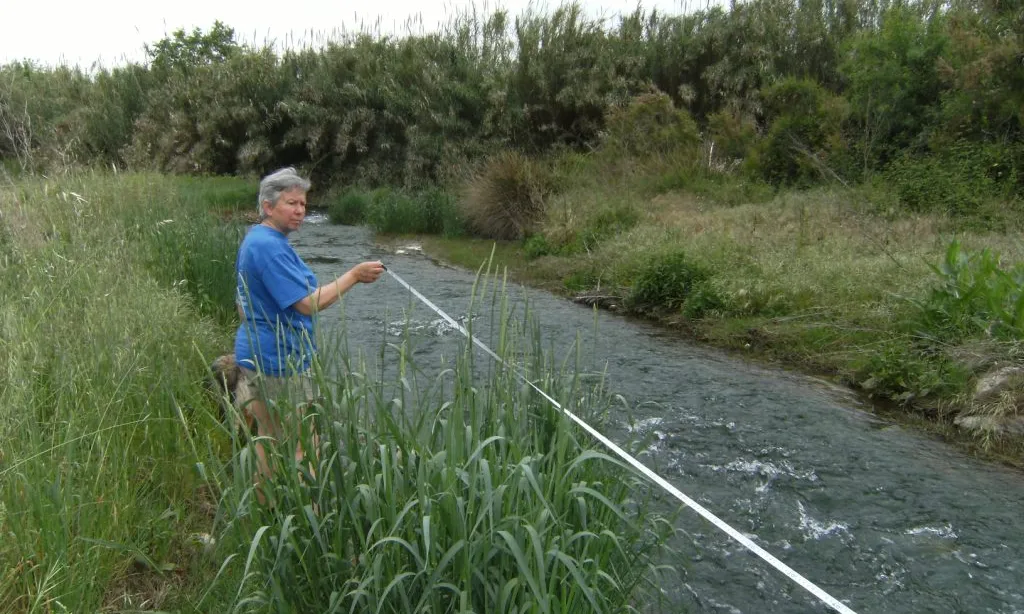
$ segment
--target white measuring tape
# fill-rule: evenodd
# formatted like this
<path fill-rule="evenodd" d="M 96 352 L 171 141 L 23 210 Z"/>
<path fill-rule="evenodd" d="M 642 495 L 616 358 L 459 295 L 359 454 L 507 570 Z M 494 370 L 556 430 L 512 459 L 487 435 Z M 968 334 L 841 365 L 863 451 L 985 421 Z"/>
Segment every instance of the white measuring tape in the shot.
<path fill-rule="evenodd" d="M 685 494 L 573 413 L 563 407 L 554 399 L 526 378 L 518 367 L 509 364 L 479 340 L 470 334 L 468 330 L 447 314 L 391 270 L 385 266 L 387 273 L 416 297 L 469 339 L 478 347 L 501 364 L 510 369 L 557 409 L 626 462 L 735 540 L 823 602 L 841 614 L 856 614 L 854 611 L 788 566 Z"/>

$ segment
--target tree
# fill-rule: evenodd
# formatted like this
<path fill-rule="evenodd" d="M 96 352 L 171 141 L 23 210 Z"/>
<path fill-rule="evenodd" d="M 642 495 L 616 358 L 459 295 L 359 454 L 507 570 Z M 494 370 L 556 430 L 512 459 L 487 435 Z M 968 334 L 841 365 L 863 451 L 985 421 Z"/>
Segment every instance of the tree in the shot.
<path fill-rule="evenodd" d="M 218 63 L 225 61 L 239 50 L 239 46 L 235 40 L 234 30 L 219 21 L 215 21 L 211 29 L 206 34 L 196 27 L 190 34 L 181 29 L 174 31 L 170 37 L 166 37 L 151 45 L 145 45 L 145 50 L 153 71 L 159 75 L 164 75 L 175 70 L 187 73 L 196 67 Z"/>

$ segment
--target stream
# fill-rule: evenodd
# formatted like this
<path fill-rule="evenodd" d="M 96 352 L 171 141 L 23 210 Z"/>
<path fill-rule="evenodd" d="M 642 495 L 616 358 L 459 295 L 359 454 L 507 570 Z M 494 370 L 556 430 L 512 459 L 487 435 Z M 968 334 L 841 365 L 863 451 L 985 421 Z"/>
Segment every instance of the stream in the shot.
<path fill-rule="evenodd" d="M 584 369 L 606 372 L 608 388 L 629 403 L 611 414 L 604 433 L 620 444 L 637 438 L 649 443 L 639 459 L 729 524 L 858 613 L 967 613 L 1024 614 L 1024 563 L 1016 552 L 1024 547 L 1024 474 L 971 459 L 945 443 L 877 418 L 853 394 L 816 379 L 750 363 L 711 348 L 695 345 L 662 328 L 574 304 L 558 296 L 509 284 L 509 299 L 528 297 L 531 310 L 539 320 L 545 347 L 570 349 L 578 340 Z M 827 612 L 831 609 L 687 508 L 676 514 L 678 560 L 667 560 L 680 570 L 663 588 L 668 605 L 638 606 L 641 611 L 721 612 L 730 614 Z M 455 318 L 467 314 L 476 272 L 437 265 L 415 248 L 388 250 L 376 245 L 369 229 L 329 224 L 323 216 L 313 214 L 290 240 L 323 284 L 362 260 L 378 259 Z M 463 337 L 386 274 L 376 284 L 356 286 L 344 299 L 344 309 L 331 309 L 322 316 L 324 328 L 344 326 L 350 352 L 378 358 L 383 343 L 397 341 L 406 325 L 416 338 L 417 364 L 440 364 L 441 356 L 453 357 Z M 682 505 L 666 493 L 658 504 L 671 513 Z"/>

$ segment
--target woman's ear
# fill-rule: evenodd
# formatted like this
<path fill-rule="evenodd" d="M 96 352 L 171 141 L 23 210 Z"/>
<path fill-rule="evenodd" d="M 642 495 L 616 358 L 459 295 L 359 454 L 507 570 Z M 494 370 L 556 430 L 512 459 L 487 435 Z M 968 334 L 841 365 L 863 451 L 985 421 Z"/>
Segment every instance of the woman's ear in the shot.
<path fill-rule="evenodd" d="M 271 212 L 273 208 L 273 204 L 268 200 L 264 200 L 261 204 L 262 216 L 265 217 L 269 217 Z"/>

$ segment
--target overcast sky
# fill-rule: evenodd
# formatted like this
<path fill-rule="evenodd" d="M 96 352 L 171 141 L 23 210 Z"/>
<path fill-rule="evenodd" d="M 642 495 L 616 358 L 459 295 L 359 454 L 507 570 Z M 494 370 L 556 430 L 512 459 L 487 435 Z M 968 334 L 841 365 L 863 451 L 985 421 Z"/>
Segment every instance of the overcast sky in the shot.
<path fill-rule="evenodd" d="M 157 0 L 0 0 L 0 22 L 5 26 L 0 34 L 0 63 L 29 59 L 48 65 L 63 63 L 89 68 L 95 62 L 108 67 L 129 60 L 140 61 L 144 58 L 143 45 L 158 40 L 177 29 L 208 28 L 217 19 L 234 28 L 239 39 L 244 42 L 321 42 L 344 31 L 371 31 L 389 33 L 404 33 L 410 18 L 416 18 L 415 31 L 432 30 L 458 12 L 474 5 L 471 0 L 418 1 L 414 0 L 374 0 L 366 2 L 346 2 L 341 0 Z M 637 0 L 581 0 L 580 4 L 588 14 L 610 16 L 630 12 L 637 7 Z M 645 10 L 656 9 L 662 12 L 677 13 L 703 8 L 704 0 L 646 0 L 641 4 Z M 500 5 L 516 16 L 531 5 L 530 0 L 505 0 L 498 3 L 475 2 L 477 9 L 489 13 L 491 7 Z M 560 1 L 531 4 L 543 11 L 560 5 Z"/>

